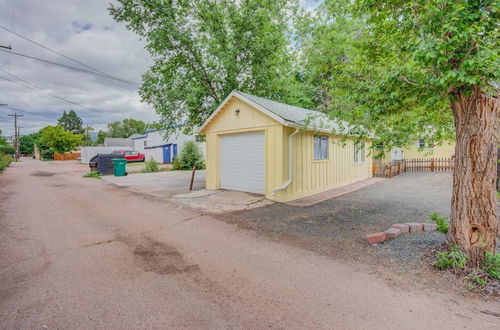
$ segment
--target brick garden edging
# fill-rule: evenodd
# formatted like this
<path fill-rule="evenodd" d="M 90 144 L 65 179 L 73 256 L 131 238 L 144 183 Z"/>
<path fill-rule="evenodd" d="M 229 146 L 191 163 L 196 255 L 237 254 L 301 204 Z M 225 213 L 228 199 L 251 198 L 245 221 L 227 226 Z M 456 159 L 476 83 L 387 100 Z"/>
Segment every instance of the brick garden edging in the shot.
<path fill-rule="evenodd" d="M 384 232 L 378 232 L 365 235 L 367 240 L 369 244 L 375 244 L 382 243 L 389 238 L 397 237 L 403 234 L 427 231 L 437 231 L 437 224 L 431 223 L 406 223 L 402 224 L 394 224 Z"/>

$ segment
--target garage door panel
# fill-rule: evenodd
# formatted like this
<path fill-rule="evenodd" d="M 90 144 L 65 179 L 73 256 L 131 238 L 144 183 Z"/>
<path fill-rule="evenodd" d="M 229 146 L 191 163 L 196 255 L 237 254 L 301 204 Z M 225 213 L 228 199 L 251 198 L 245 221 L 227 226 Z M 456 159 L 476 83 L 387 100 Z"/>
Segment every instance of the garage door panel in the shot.
<path fill-rule="evenodd" d="M 258 193 L 264 193 L 264 183 L 265 179 L 264 164 L 264 132 L 253 132 L 249 133 L 234 134 L 221 136 L 220 141 L 220 168 L 221 188 L 226 189 L 244 191 Z"/>

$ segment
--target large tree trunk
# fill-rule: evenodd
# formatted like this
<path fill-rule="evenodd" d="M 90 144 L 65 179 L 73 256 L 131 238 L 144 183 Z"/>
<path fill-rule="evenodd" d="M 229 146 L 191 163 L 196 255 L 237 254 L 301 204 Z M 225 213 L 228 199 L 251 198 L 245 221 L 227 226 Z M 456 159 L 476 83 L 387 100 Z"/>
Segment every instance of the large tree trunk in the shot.
<path fill-rule="evenodd" d="M 496 192 L 497 160 L 497 147 L 498 143 L 500 103 L 498 98 L 488 96 L 479 89 L 475 89 L 472 95 L 465 95 L 459 92 L 454 92 L 454 100 L 451 104 L 455 120 L 456 131 L 455 168 L 453 178 L 453 189 L 451 211 L 451 223 L 448 235 L 448 241 L 452 244 L 459 245 L 469 258 L 469 266 L 474 267 L 480 266 L 487 251 L 495 251 L 497 244 L 499 232 L 499 223 L 497 217 Z"/>

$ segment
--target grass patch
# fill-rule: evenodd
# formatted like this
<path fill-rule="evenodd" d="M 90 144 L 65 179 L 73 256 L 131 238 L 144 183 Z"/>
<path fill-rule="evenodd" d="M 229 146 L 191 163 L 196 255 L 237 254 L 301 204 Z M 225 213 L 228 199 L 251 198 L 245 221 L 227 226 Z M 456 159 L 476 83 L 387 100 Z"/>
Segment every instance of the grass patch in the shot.
<path fill-rule="evenodd" d="M 129 162 L 131 163 L 127 163 L 127 167 L 136 166 L 142 166 L 143 164 L 143 162 Z"/>
<path fill-rule="evenodd" d="M 92 178 L 101 179 L 101 176 L 99 172 L 97 171 L 89 171 L 91 172 L 87 172 L 83 177 L 88 178 Z"/>

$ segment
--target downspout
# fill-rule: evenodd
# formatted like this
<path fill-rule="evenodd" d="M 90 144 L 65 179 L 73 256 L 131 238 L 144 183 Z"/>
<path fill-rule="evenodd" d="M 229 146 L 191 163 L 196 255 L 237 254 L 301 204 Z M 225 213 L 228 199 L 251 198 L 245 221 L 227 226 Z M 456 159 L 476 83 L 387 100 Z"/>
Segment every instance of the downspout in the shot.
<path fill-rule="evenodd" d="M 272 194 L 274 197 L 277 191 L 281 191 L 285 189 L 291 184 L 292 180 L 292 137 L 297 134 L 299 133 L 299 129 L 295 127 L 295 131 L 291 134 L 289 135 L 288 140 L 289 145 L 288 148 L 288 179 L 283 185 L 272 190 Z"/>

